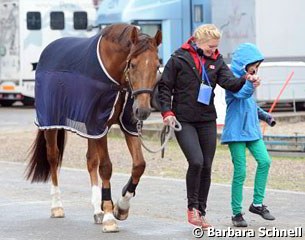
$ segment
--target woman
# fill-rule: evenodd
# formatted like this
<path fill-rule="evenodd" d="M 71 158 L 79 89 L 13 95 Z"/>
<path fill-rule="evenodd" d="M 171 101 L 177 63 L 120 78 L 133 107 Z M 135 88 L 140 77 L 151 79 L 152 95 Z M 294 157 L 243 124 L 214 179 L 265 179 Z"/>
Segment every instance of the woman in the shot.
<path fill-rule="evenodd" d="M 186 181 L 188 205 L 187 214 L 189 223 L 206 229 L 211 226 L 207 221 L 205 217 L 206 213 L 207 201 L 211 179 L 211 169 L 216 147 L 216 134 L 217 136 L 216 121 L 217 117 L 213 99 L 214 99 L 214 89 L 218 83 L 220 86 L 233 92 L 239 91 L 245 82 L 245 75 L 238 78 L 234 76 L 224 61 L 217 48 L 219 44 L 221 36 L 220 32 L 213 24 L 206 24 L 198 27 L 194 32 L 193 36 L 189 39 L 177 50 L 172 55 L 165 67 L 159 85 L 159 101 L 164 122 L 165 125 L 175 125 L 176 118 L 182 125 L 182 130 L 176 133 L 177 140 L 188 162 L 188 167 L 186 177 Z M 249 80 L 255 81 L 254 77 L 250 75 Z"/>
<path fill-rule="evenodd" d="M 257 162 L 257 166 L 255 178 L 253 201 L 249 209 L 250 212 L 257 214 L 268 220 L 273 220 L 275 219 L 263 203 L 268 173 L 271 161 L 262 137 L 259 118 L 266 121 L 269 125 L 274 126 L 275 122 L 272 116 L 257 106 L 255 100 L 252 96 L 255 88 L 251 82 L 247 81 L 242 89 L 236 93 L 226 90 L 226 97 L 227 109 L 225 123 L 222 136 L 222 143 L 228 143 L 234 168 L 234 172 L 231 191 L 231 205 L 233 214 L 232 221 L 233 225 L 237 227 L 247 227 L 247 223 L 243 217 L 242 210 L 242 203 L 243 185 L 246 175 L 246 149 L 247 147 Z M 233 54 L 232 58 L 231 69 L 237 78 L 245 74 L 256 75 L 260 64 L 264 59 L 262 55 L 255 45 L 250 43 L 244 43 L 239 46 Z"/>

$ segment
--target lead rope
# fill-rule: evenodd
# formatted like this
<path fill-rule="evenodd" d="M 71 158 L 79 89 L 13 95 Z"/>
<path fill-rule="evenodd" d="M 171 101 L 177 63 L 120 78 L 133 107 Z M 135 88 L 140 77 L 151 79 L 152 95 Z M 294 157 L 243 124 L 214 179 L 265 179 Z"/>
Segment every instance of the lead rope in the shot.
<path fill-rule="evenodd" d="M 161 147 L 155 150 L 152 150 L 149 148 L 147 146 L 144 142 L 144 140 L 142 134 L 143 121 L 138 120 L 137 125 L 137 130 L 141 144 L 148 152 L 152 153 L 156 153 L 162 151 L 162 159 L 164 155 L 164 150 L 169 140 L 172 136 L 175 130 L 176 131 L 181 131 L 182 127 L 180 123 L 180 122 L 175 119 L 175 124 L 174 124 L 170 126 L 164 126 L 161 132 Z"/>

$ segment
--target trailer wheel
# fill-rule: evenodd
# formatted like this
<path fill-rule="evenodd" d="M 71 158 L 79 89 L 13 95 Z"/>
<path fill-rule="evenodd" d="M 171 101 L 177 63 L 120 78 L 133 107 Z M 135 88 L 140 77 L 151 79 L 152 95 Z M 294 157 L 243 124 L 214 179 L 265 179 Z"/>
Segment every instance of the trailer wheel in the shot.
<path fill-rule="evenodd" d="M 9 107 L 12 106 L 15 101 L 13 100 L 4 100 L 0 101 L 1 106 L 5 107 Z"/>

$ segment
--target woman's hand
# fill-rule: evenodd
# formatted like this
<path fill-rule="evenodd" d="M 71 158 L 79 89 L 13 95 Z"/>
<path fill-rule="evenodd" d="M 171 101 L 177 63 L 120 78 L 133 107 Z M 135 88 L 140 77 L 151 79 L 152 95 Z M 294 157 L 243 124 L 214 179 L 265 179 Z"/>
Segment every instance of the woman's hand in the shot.
<path fill-rule="evenodd" d="M 175 127 L 176 121 L 176 117 L 171 115 L 166 117 L 163 119 L 163 124 L 167 126 Z"/>

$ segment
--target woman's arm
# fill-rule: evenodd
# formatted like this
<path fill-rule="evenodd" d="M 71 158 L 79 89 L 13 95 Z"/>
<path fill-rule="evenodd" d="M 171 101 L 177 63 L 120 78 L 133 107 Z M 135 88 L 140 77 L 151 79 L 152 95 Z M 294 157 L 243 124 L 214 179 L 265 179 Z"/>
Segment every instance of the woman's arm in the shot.
<path fill-rule="evenodd" d="M 237 92 L 242 88 L 245 83 L 246 79 L 246 76 L 243 76 L 239 78 L 235 77 L 225 62 L 223 61 L 222 65 L 218 73 L 217 79 L 217 83 L 222 87 L 227 90 L 229 90 L 232 92 Z"/>
<path fill-rule="evenodd" d="M 171 105 L 172 95 L 177 75 L 177 71 L 173 58 L 170 58 L 166 65 L 164 69 L 160 80 L 158 84 L 158 88 L 159 92 L 158 97 L 161 109 L 161 113 L 165 113 L 166 112 L 171 111 Z"/>

